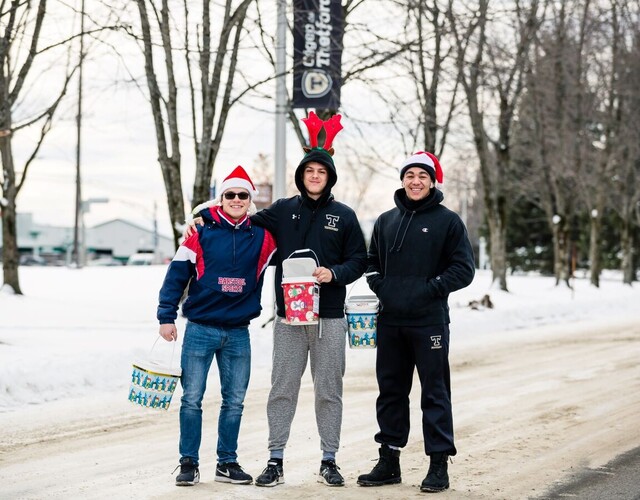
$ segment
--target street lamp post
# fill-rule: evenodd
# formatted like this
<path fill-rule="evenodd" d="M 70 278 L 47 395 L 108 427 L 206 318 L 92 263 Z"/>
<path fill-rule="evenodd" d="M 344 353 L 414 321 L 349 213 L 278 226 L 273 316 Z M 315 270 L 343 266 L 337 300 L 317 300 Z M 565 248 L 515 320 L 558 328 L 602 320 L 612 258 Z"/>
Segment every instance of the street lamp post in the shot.
<path fill-rule="evenodd" d="M 273 191 L 273 201 L 286 196 L 286 116 L 287 110 L 286 73 L 286 32 L 287 28 L 286 17 L 286 0 L 277 0 L 277 20 L 276 43 L 276 105 L 275 128 L 275 171 Z"/>

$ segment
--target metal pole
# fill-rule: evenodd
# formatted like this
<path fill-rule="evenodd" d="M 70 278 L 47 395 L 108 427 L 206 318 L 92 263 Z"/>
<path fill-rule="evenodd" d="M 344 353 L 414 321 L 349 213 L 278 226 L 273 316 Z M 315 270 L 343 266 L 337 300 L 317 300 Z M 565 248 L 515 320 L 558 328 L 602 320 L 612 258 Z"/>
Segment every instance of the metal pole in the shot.
<path fill-rule="evenodd" d="M 82 113 L 83 70 L 84 50 L 84 25 L 85 1 L 82 0 L 81 4 L 80 33 L 80 49 L 79 62 L 78 85 L 78 104 L 76 121 L 77 131 L 76 162 L 76 189 L 75 212 L 74 237 L 73 253 L 74 257 L 74 263 L 79 269 L 84 265 L 84 248 L 81 247 L 84 245 L 84 234 L 80 233 L 84 231 L 83 211 L 81 187 L 81 135 Z"/>
<path fill-rule="evenodd" d="M 286 32 L 287 28 L 286 11 L 286 0 L 277 0 L 277 22 L 276 45 L 276 106 L 275 137 L 275 175 L 272 196 L 272 201 L 285 197 L 286 193 L 286 113 L 287 109 L 286 76 Z"/>

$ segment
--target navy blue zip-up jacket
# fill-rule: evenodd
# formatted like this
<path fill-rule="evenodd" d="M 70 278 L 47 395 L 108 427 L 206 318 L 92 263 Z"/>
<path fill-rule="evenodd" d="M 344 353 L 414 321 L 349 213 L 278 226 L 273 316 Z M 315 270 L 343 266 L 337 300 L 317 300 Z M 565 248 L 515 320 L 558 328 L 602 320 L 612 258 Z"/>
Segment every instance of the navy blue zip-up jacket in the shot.
<path fill-rule="evenodd" d="M 250 320 L 258 316 L 261 310 L 260 300 L 265 269 L 276 249 L 273 236 L 262 228 L 253 226 L 247 216 L 236 223 L 225 215 L 219 206 L 203 209 L 198 215 L 204 218 L 205 226 L 197 226 L 197 230 L 182 243 L 169 267 L 159 294 L 159 305 L 156 313 L 160 324 L 174 323 L 180 300 L 188 284 L 188 295 L 182 306 L 183 312 L 190 321 L 206 325 L 221 327 L 235 327 L 248 325 Z"/>
<path fill-rule="evenodd" d="M 366 247 L 360 226 L 354 211 L 345 204 L 335 201 L 331 193 L 327 192 L 317 200 L 310 199 L 306 194 L 278 200 L 269 207 L 251 216 L 252 222 L 265 228 L 274 234 L 278 248 L 273 260 L 276 265 L 275 282 L 275 292 L 278 316 L 285 317 L 283 290 L 281 286 L 282 276 L 282 262 L 297 250 L 308 248 L 312 249 L 318 257 L 319 265 L 331 269 L 333 276 L 332 282 L 320 284 L 319 318 L 340 318 L 344 316 L 344 305 L 346 294 L 346 285 L 360 278 L 366 268 Z M 300 183 L 301 191 L 305 188 Z"/>
<path fill-rule="evenodd" d="M 381 306 L 379 317 L 380 323 L 396 326 L 416 326 L 446 324 L 450 323 L 448 297 L 453 291 L 466 287 L 472 282 L 475 271 L 473 251 L 464 224 L 458 215 L 441 204 L 444 197 L 441 191 L 435 189 L 413 211 L 407 208 L 407 197 L 404 189 L 398 189 L 394 196 L 396 207 L 380 215 L 375 224 L 368 253 L 367 280 L 371 289 L 378 296 Z"/>

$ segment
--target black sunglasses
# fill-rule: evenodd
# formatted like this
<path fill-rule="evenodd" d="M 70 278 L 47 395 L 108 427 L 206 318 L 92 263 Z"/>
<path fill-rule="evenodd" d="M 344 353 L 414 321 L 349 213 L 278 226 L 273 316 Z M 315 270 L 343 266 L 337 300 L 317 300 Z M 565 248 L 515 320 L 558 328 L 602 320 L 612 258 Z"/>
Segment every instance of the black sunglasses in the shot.
<path fill-rule="evenodd" d="M 223 197 L 227 200 L 233 200 L 236 196 L 241 200 L 247 200 L 249 197 L 249 193 L 243 192 L 238 192 L 240 193 L 230 191 L 226 191 L 223 195 Z"/>

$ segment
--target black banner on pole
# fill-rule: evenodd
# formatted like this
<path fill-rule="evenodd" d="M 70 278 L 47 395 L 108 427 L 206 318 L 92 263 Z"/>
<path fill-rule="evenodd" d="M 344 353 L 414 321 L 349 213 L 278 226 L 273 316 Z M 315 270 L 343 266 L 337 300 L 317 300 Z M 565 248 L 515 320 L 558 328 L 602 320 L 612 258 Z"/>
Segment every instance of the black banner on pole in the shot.
<path fill-rule="evenodd" d="M 340 105 L 341 65 L 343 30 L 343 17 L 341 0 L 294 0 L 294 59 L 293 108 L 338 109 Z"/>

